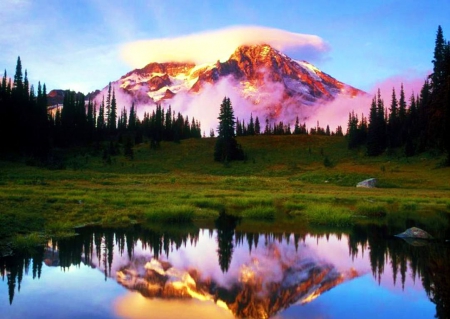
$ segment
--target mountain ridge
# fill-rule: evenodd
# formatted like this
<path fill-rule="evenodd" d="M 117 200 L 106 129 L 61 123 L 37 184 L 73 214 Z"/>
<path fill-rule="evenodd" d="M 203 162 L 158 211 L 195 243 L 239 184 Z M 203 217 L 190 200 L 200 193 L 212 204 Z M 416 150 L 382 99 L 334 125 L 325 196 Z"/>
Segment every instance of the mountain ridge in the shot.
<path fill-rule="evenodd" d="M 224 96 L 231 97 L 238 118 L 249 118 L 251 113 L 261 119 L 267 119 L 272 123 L 293 123 L 298 116 L 302 121 L 313 117 L 315 108 L 324 106 L 338 98 L 344 97 L 350 99 L 367 93 L 342 82 L 322 71 L 307 61 L 295 60 L 266 44 L 257 45 L 240 45 L 226 61 L 219 61 L 197 65 L 192 62 L 151 62 L 142 68 L 131 70 L 117 80 L 111 82 L 117 101 L 118 108 L 130 109 L 133 103 L 137 109 L 140 117 L 153 111 L 158 103 L 164 107 L 171 106 L 173 111 L 181 112 L 197 119 L 211 127 L 215 127 L 220 101 Z M 87 95 L 98 107 L 108 93 L 108 86 Z M 348 114 L 349 110 L 342 109 L 337 111 Z"/>

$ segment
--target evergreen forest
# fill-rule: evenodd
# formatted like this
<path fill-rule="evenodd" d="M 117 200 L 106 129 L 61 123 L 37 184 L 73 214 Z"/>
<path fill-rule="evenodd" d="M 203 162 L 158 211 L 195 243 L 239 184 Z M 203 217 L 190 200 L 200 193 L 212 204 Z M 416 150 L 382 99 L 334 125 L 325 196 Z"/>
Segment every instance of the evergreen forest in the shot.
<path fill-rule="evenodd" d="M 172 141 L 178 143 L 185 138 L 202 138 L 201 123 L 194 119 L 172 111 L 170 105 L 166 111 L 158 104 L 151 114 L 145 113 L 141 120 L 137 115 L 137 110 L 133 104 L 127 109 L 118 107 L 114 90 L 109 82 L 107 94 L 99 105 L 94 104 L 88 96 L 69 90 L 65 91 L 62 107 L 49 107 L 46 85 L 39 82 L 36 89 L 28 80 L 27 70 L 23 71 L 22 62 L 18 56 L 14 78 L 9 78 L 5 70 L 0 86 L 0 157 L 11 160 L 26 159 L 28 163 L 37 164 L 55 168 L 64 167 L 63 158 L 64 150 L 76 147 L 86 147 L 103 156 L 106 163 L 111 163 L 111 156 L 122 154 L 133 160 L 133 146 L 147 141 L 152 149 L 159 149 L 161 141 Z M 377 156 L 385 152 L 389 153 L 399 149 L 404 156 L 411 156 L 429 151 L 439 154 L 447 153 L 446 165 L 450 163 L 450 42 L 445 39 L 442 29 L 439 25 L 436 37 L 433 59 L 433 73 L 426 78 L 420 92 L 413 92 L 407 98 L 402 86 L 399 94 L 393 89 L 390 102 L 386 104 L 379 91 L 370 104 L 369 118 L 350 112 L 346 134 L 349 149 L 365 148 L 367 156 Z M 332 136 L 344 136 L 341 125 L 333 132 L 328 125 L 324 128 L 319 126 L 308 128 L 297 119 L 292 130 L 289 123 L 272 123 L 266 117 L 264 125 L 251 114 L 249 122 L 235 118 L 229 98 L 225 97 L 221 107 L 220 121 L 214 159 L 218 161 L 244 159 L 245 155 L 235 140 L 235 136 L 304 134 Z M 211 129 L 208 137 L 216 137 L 215 129 Z"/>

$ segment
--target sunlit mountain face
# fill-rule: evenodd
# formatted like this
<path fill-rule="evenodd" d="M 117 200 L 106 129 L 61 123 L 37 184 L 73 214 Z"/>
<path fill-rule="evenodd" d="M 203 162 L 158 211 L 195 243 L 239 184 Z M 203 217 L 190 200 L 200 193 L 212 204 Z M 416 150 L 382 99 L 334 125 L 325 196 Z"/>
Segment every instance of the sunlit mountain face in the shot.
<path fill-rule="evenodd" d="M 151 62 L 143 68 L 133 70 L 110 84 L 115 91 L 119 107 L 129 109 L 134 102 L 140 117 L 146 112 L 151 113 L 157 103 L 166 108 L 170 105 L 172 109 L 200 120 L 207 128 L 216 118 L 221 99 L 225 96 L 231 97 L 237 116 L 242 119 L 249 118 L 251 113 L 262 121 L 267 119 L 271 122 L 282 121 L 293 124 L 298 116 L 302 121 L 313 115 L 316 108 L 341 98 L 352 99 L 365 93 L 330 76 L 308 62 L 294 60 L 268 45 L 243 46 L 237 48 L 228 60 L 198 65 L 188 62 L 169 62 L 165 63 Z M 108 85 L 104 88 L 89 95 L 98 106 L 107 95 Z M 349 110 L 343 110 L 347 116 Z"/>

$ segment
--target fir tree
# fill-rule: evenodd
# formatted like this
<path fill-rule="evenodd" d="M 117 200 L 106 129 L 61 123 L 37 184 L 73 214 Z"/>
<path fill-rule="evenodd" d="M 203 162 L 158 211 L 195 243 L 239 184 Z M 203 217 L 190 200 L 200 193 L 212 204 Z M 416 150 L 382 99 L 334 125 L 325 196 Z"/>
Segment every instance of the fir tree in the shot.
<path fill-rule="evenodd" d="M 97 129 L 101 135 L 105 127 L 105 116 L 104 111 L 105 113 L 105 109 L 104 96 L 99 107 L 99 113 L 97 119 Z"/>
<path fill-rule="evenodd" d="M 255 131 L 254 122 L 252 114 L 251 115 L 250 120 L 247 131 L 248 131 L 247 134 L 250 135 L 255 135 Z"/>
<path fill-rule="evenodd" d="M 116 128 L 117 122 L 117 105 L 115 95 L 115 91 L 113 88 L 112 93 L 112 97 L 110 103 L 110 107 L 108 119 L 108 128 L 111 133 L 114 133 L 117 127 Z"/>
<path fill-rule="evenodd" d="M 16 69 L 16 70 L 14 78 L 13 90 L 16 91 L 19 96 L 22 94 L 23 90 L 23 81 L 22 66 L 20 58 L 20 55 L 17 60 Z"/>
<path fill-rule="evenodd" d="M 95 128 L 94 113 L 93 103 L 92 103 L 91 99 L 89 99 L 88 104 L 87 117 L 88 135 L 89 140 L 92 140 Z"/>
<path fill-rule="evenodd" d="M 255 120 L 255 133 L 256 135 L 260 135 L 261 134 L 261 130 L 260 123 L 258 116 L 257 116 Z"/>
<path fill-rule="evenodd" d="M 442 88 L 445 84 L 446 79 L 445 76 L 445 42 L 442 28 L 439 24 L 436 37 L 435 44 L 433 64 L 433 74 L 431 75 L 432 85 L 433 88 L 438 90 Z"/>
<path fill-rule="evenodd" d="M 218 137 L 215 145 L 214 156 L 214 160 L 223 162 L 225 161 L 240 160 L 244 159 L 244 154 L 240 146 L 235 139 L 235 120 L 234 113 L 231 102 L 229 98 L 225 97 L 222 102 L 218 119 L 219 120 L 218 133 Z"/>
<path fill-rule="evenodd" d="M 109 129 L 110 125 L 110 118 L 111 100 L 111 93 L 112 95 L 111 86 L 111 82 L 109 82 L 108 86 L 108 90 L 106 99 L 105 110 L 105 128 Z"/>
<path fill-rule="evenodd" d="M 381 103 L 380 100 L 380 95 L 378 90 L 378 96 L 373 98 L 372 103 L 370 109 L 369 123 L 368 127 L 367 146 L 367 154 L 370 156 L 375 156 L 381 154 L 384 149 L 382 146 L 382 141 L 380 140 L 382 135 L 380 131 L 383 129 L 381 123 L 381 119 L 384 118 L 384 108 L 380 108 Z"/>
<path fill-rule="evenodd" d="M 134 103 L 132 103 L 132 107 L 131 105 L 128 121 L 128 130 L 132 132 L 136 130 L 136 125 L 137 125 L 135 109 Z"/>
<path fill-rule="evenodd" d="M 394 148 L 399 146 L 401 141 L 400 140 L 399 136 L 400 132 L 399 122 L 398 107 L 398 102 L 396 96 L 395 88 L 393 88 L 392 92 L 392 96 L 389 116 L 388 127 L 388 136 L 389 146 L 390 148 Z"/>

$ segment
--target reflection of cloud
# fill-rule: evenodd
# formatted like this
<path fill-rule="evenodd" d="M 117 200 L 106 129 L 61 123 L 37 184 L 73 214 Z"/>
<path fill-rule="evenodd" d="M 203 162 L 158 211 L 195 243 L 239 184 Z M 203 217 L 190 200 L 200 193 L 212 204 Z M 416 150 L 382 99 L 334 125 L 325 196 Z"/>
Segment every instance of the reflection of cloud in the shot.
<path fill-rule="evenodd" d="M 187 247 L 181 247 L 176 254 L 171 254 L 167 260 L 145 259 L 134 259 L 115 274 L 118 282 L 129 290 L 137 291 L 151 300 L 147 301 L 141 297 L 132 298 L 139 300 L 134 307 L 126 302 L 118 301 L 118 304 L 126 303 L 128 308 L 140 308 L 136 313 L 149 312 L 158 306 L 158 317 L 179 318 L 177 313 L 166 312 L 158 299 L 176 300 L 172 307 L 176 308 L 186 304 L 179 299 L 195 299 L 202 301 L 201 305 L 214 305 L 218 308 L 229 309 L 236 317 L 243 318 L 269 317 L 295 303 L 307 303 L 312 301 L 323 293 L 332 289 L 343 282 L 359 275 L 351 266 L 350 271 L 344 267 L 344 272 L 339 272 L 334 265 L 327 262 L 326 258 L 318 259 L 315 252 L 307 246 L 302 246 L 300 250 L 286 240 L 278 242 L 259 236 L 259 246 L 253 248 L 250 255 L 246 247 L 236 247 L 228 273 L 221 273 L 217 261 L 217 247 L 210 237 L 200 236 L 194 251 Z M 189 315 L 198 319 L 207 309 L 202 307 L 202 312 L 198 315 Z M 123 311 L 121 306 L 116 306 L 117 311 Z M 136 318 L 133 313 L 129 318 Z M 212 268 L 210 263 L 216 264 Z"/>
<path fill-rule="evenodd" d="M 117 299 L 114 306 L 116 315 L 126 318 L 133 319 L 141 319 L 149 318 L 149 316 L 154 316 L 161 319 L 168 319 L 172 318 L 181 319 L 187 318 L 208 319 L 215 318 L 219 319 L 226 318 L 234 318 L 231 312 L 225 309 L 219 307 L 212 301 L 184 300 L 147 299 L 137 292 L 131 292 Z"/>
<path fill-rule="evenodd" d="M 174 38 L 167 38 L 139 41 L 126 44 L 122 50 L 122 55 L 126 62 L 135 67 L 142 67 L 151 62 L 160 62 L 187 61 L 199 63 L 212 62 L 227 59 L 234 51 L 239 46 L 245 44 L 249 45 L 266 43 L 278 50 L 294 49 L 300 51 L 306 55 L 319 57 L 330 48 L 319 36 L 305 34 L 295 33 L 273 28 L 260 27 L 254 26 L 236 26 L 223 29 L 193 34 L 186 36 Z"/>

